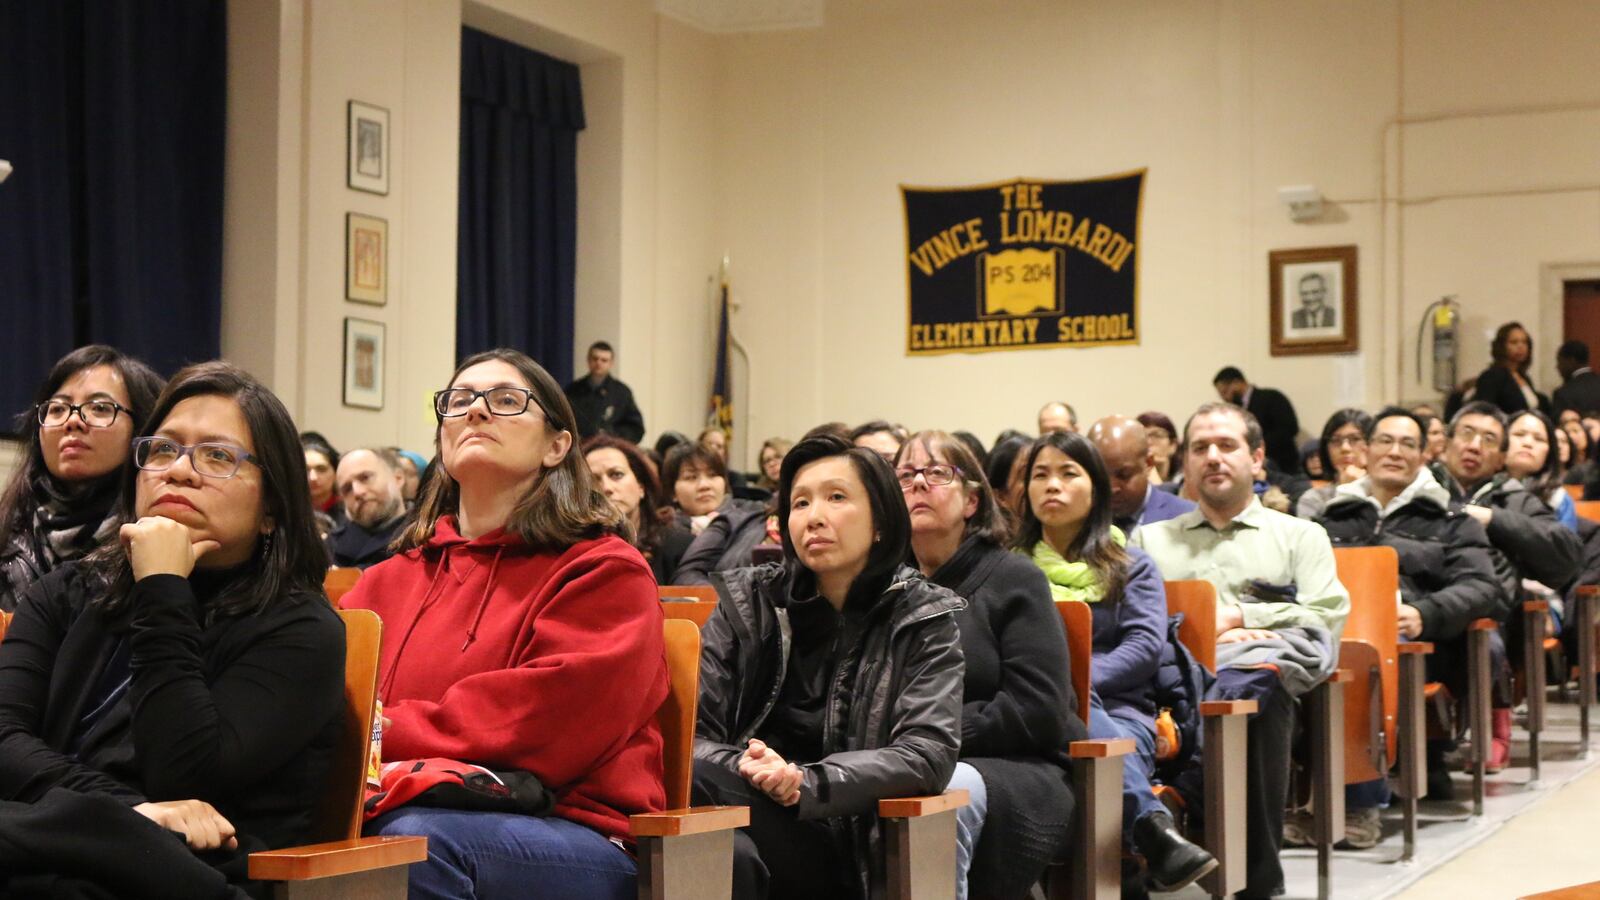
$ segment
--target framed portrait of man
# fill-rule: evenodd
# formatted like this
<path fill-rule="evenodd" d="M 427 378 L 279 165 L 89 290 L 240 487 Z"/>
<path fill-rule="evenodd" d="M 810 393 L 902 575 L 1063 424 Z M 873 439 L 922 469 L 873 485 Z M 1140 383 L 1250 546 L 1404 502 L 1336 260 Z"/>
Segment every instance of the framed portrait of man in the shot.
<path fill-rule="evenodd" d="M 1357 271 L 1357 248 L 1353 245 L 1277 250 L 1269 253 L 1269 280 L 1271 335 L 1271 354 L 1275 356 L 1348 353 L 1359 350 Z"/>

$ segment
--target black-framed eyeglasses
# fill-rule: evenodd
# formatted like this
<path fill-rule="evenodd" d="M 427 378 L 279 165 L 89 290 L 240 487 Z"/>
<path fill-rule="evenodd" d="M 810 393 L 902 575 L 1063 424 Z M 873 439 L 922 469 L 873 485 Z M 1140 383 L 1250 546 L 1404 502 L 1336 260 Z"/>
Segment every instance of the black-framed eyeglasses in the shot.
<path fill-rule="evenodd" d="M 247 460 L 262 469 L 260 461 L 241 447 L 219 442 L 203 442 L 190 446 L 182 445 L 172 439 L 156 436 L 137 438 L 132 444 L 135 466 L 148 471 L 165 471 L 175 465 L 183 456 L 188 456 L 194 470 L 202 476 L 219 479 L 227 479 L 236 475 L 241 465 Z"/>
<path fill-rule="evenodd" d="M 101 428 L 113 426 L 119 412 L 123 412 L 132 415 L 132 411 L 111 400 L 98 399 L 79 404 L 72 404 L 62 400 L 51 400 L 38 405 L 36 415 L 41 426 L 55 427 L 64 426 L 75 412 L 87 426 Z"/>
<path fill-rule="evenodd" d="M 958 467 L 946 464 L 935 464 L 929 466 L 913 468 L 909 467 L 904 467 L 897 469 L 896 473 L 900 486 L 904 489 L 909 489 L 914 483 L 917 476 L 922 475 L 926 483 L 931 486 L 941 486 L 953 483 L 962 472 Z"/>
<path fill-rule="evenodd" d="M 434 406 L 436 415 L 442 418 L 464 416 L 480 396 L 485 399 L 487 410 L 495 416 L 513 416 L 525 413 L 531 405 L 539 407 L 541 413 L 548 415 L 542 406 L 535 400 L 533 391 L 524 388 L 510 387 L 497 387 L 482 391 L 465 388 L 455 388 L 438 391 L 434 395 Z"/>

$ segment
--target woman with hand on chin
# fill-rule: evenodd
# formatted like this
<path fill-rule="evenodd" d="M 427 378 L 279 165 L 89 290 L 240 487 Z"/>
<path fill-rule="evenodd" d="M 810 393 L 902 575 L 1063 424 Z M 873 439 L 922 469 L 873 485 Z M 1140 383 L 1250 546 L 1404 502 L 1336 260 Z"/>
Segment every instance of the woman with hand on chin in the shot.
<path fill-rule="evenodd" d="M 244 858 L 226 851 L 291 845 L 306 840 L 343 715 L 343 626 L 320 592 L 326 562 L 304 490 L 304 465 L 291 418 L 278 400 L 250 376 L 224 363 L 205 363 L 180 371 L 155 403 L 150 434 L 133 442 L 133 464 L 122 475 L 117 538 L 87 559 L 55 570 L 25 593 L 0 650 L 0 849 L 0 871 L 16 875 L 39 866 L 100 881 L 118 894 L 216 895 L 224 879 L 150 823 L 183 834 L 189 849 L 241 879 Z M 4 834 L 11 827 L 50 828 L 49 810 L 78 822 L 53 858 L 5 859 L 19 845 Z M 155 879 L 161 889 L 141 890 L 140 879 Z"/>
<path fill-rule="evenodd" d="M 924 577 L 966 599 L 967 607 L 956 614 L 965 662 L 960 760 L 949 787 L 968 789 L 972 801 L 958 813 L 958 895 L 987 898 L 1021 897 L 1066 850 L 1074 804 L 1067 751 L 1069 742 L 1087 737 L 1072 685 L 1069 649 L 1045 576 L 1027 558 L 1007 550 L 1009 524 L 973 453 L 964 443 L 941 431 L 924 431 L 912 436 L 901 448 L 895 469 L 910 519 L 912 552 Z"/>
<path fill-rule="evenodd" d="M 907 512 L 892 468 L 877 454 L 831 435 L 804 439 L 790 450 L 781 465 L 777 508 L 785 560 L 781 562 L 713 574 L 721 602 L 702 631 L 700 702 L 696 729 L 694 787 L 696 802 L 750 806 L 750 825 L 735 837 L 734 892 L 735 898 L 864 898 L 884 887 L 876 802 L 889 797 L 940 793 L 952 778 L 960 735 L 962 663 L 955 614 L 963 601 L 901 564 L 909 550 Z"/>
<path fill-rule="evenodd" d="M 624 517 L 595 487 L 588 467 L 574 444 L 576 419 L 561 386 L 539 365 L 519 351 L 500 349 L 469 356 L 435 397 L 437 469 L 425 485 L 414 525 L 400 537 L 400 553 L 367 570 L 342 605 L 375 610 L 386 624 L 379 666 L 379 687 L 387 719 L 381 745 L 385 763 L 435 758 L 463 762 L 510 774 L 554 801 L 551 808 L 487 811 L 395 804 L 379 806 L 368 833 L 427 836 L 429 859 L 410 868 L 410 897 L 511 898 L 634 898 L 635 859 L 626 851 L 629 815 L 665 807 L 661 736 L 654 717 L 668 691 L 662 616 L 651 568 L 627 540 Z M 391 774 L 403 775 L 411 766 L 385 767 L 384 788 L 393 801 Z"/>
<path fill-rule="evenodd" d="M 57 566 L 86 555 L 111 535 L 116 519 L 113 507 L 131 441 L 150 413 L 164 381 L 144 364 L 105 345 L 90 345 L 71 352 L 56 363 L 36 393 L 33 407 L 16 428 L 25 435 L 18 466 L 0 498 L 0 610 L 14 610 L 21 591 Z"/>
<path fill-rule="evenodd" d="M 1175 892 L 1218 866 L 1211 854 L 1183 838 L 1149 784 L 1155 765 L 1154 687 L 1166 639 L 1167 611 L 1163 580 L 1151 559 L 1140 550 L 1126 546 L 1124 534 L 1112 524 L 1110 477 L 1098 452 L 1088 440 L 1074 433 L 1051 433 L 1034 442 L 1026 465 L 1027 502 L 1014 548 L 1030 556 L 1049 581 L 1054 599 L 1089 603 L 1093 622 L 1092 689 L 1088 734 L 1095 739 L 1133 738 L 1137 752 L 1123 759 L 1123 825 L 1125 842 L 1146 858 L 1151 889 Z"/>

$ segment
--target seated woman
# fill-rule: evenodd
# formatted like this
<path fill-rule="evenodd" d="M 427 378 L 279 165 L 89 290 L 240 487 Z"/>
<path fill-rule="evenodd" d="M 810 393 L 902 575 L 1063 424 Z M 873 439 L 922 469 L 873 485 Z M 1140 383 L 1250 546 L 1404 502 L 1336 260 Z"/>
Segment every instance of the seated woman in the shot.
<path fill-rule="evenodd" d="M 387 624 L 378 673 L 386 718 L 381 749 L 385 762 L 443 758 L 536 778 L 555 799 L 548 816 L 403 805 L 368 822 L 367 833 L 427 836 L 429 857 L 409 870 L 412 897 L 522 897 L 537 883 L 542 898 L 632 898 L 635 893 L 635 862 L 625 849 L 629 815 L 663 808 L 662 739 L 654 717 L 667 692 L 662 616 L 650 567 L 625 539 L 623 515 L 594 488 L 589 471 L 574 448 L 575 417 L 561 387 L 538 364 L 519 351 L 500 349 L 469 356 L 435 398 L 439 468 L 424 487 L 416 522 L 400 539 L 401 553 L 367 571 L 342 605 L 375 610 Z"/>
<path fill-rule="evenodd" d="M 1021 475 L 1032 440 L 1026 436 L 1016 435 L 997 442 L 991 450 L 986 468 L 987 480 L 1002 506 L 1002 512 L 1012 526 L 1020 517 L 1024 494 L 1025 479 Z"/>
<path fill-rule="evenodd" d="M 1065 855 L 1074 804 L 1067 750 L 1069 742 L 1087 737 L 1072 684 L 1068 644 L 1045 577 L 1024 557 L 1007 551 L 1009 524 L 968 446 L 942 431 L 924 431 L 912 436 L 902 448 L 895 468 L 910 518 L 912 550 L 918 567 L 929 580 L 962 596 L 968 604 L 957 616 L 965 664 L 960 757 L 950 788 L 968 788 L 973 801 L 958 814 L 958 897 L 990 898 L 1024 897 L 1051 862 Z"/>
<path fill-rule="evenodd" d="M 1140 549 L 1127 547 L 1122 532 L 1111 524 L 1109 475 L 1093 444 L 1076 433 L 1051 433 L 1036 441 L 1027 457 L 1027 501 L 1014 547 L 1032 558 L 1048 579 L 1054 599 L 1090 603 L 1094 622 L 1090 738 L 1133 738 L 1137 751 L 1123 760 L 1124 837 L 1148 862 L 1151 887 L 1159 891 L 1174 891 L 1209 873 L 1218 864 L 1209 852 L 1183 839 L 1149 783 L 1155 766 L 1154 685 L 1166 639 L 1167 611 L 1162 575 Z"/>
<path fill-rule="evenodd" d="M 1370 416 L 1361 410 L 1353 408 L 1336 410 L 1326 422 L 1321 434 L 1319 456 L 1327 485 L 1310 489 L 1301 494 L 1295 506 L 1294 513 L 1299 518 L 1314 519 L 1320 515 L 1339 486 L 1356 480 L 1366 474 L 1366 449 L 1365 435 Z"/>
<path fill-rule="evenodd" d="M 1181 465 L 1173 467 L 1173 458 L 1179 443 L 1178 433 L 1171 419 L 1164 414 L 1156 411 L 1146 411 L 1135 418 L 1145 427 L 1148 444 L 1153 461 L 1150 476 L 1151 483 L 1162 484 L 1171 481 L 1181 472 Z"/>
<path fill-rule="evenodd" d="M 583 443 L 584 458 L 594 482 L 628 523 L 633 545 L 647 559 L 658 584 L 674 584 L 671 579 L 692 539 L 688 531 L 674 523 L 662 521 L 653 511 L 663 505 L 659 483 L 639 449 L 633 444 L 612 435 L 594 435 Z"/>
<path fill-rule="evenodd" d="M 56 567 L 86 555 L 111 534 L 115 521 L 113 507 L 132 438 L 148 417 L 164 381 L 146 365 L 105 345 L 90 345 L 71 352 L 57 362 L 38 389 L 17 466 L 0 499 L 0 610 L 13 611 L 23 590 Z"/>
<path fill-rule="evenodd" d="M 748 511 L 762 509 L 763 503 L 733 497 L 729 489 L 729 474 L 724 459 L 714 451 L 700 444 L 674 446 L 663 463 L 661 480 L 663 487 L 671 492 L 671 498 L 678 511 L 676 517 L 676 523 L 698 537 L 716 517 L 738 510 Z"/>
<path fill-rule="evenodd" d="M 1574 501 L 1564 488 L 1560 463 L 1555 447 L 1556 428 L 1542 412 L 1529 411 L 1512 415 L 1508 425 L 1505 467 L 1508 474 L 1521 482 L 1523 488 L 1541 499 L 1552 509 L 1563 525 L 1576 533 L 1578 524 Z"/>
<path fill-rule="evenodd" d="M 325 534 L 346 520 L 346 514 L 337 490 L 336 474 L 341 456 L 319 432 L 302 432 L 301 439 L 307 476 L 307 485 L 319 529 Z"/>
<path fill-rule="evenodd" d="M 783 457 L 793 445 L 793 441 L 783 438 L 774 437 L 767 440 L 762 444 L 758 458 L 760 474 L 755 483 L 756 487 L 771 492 L 776 492 L 777 483 Z"/>
<path fill-rule="evenodd" d="M 962 661 L 955 615 L 963 601 L 900 564 L 908 556 L 908 519 L 893 471 L 876 453 L 827 435 L 803 440 L 786 455 L 780 475 L 778 512 L 785 561 L 726 573 L 718 585 L 721 602 L 702 631 L 701 682 L 695 745 L 694 795 L 697 803 L 749 805 L 750 825 L 735 836 L 735 898 L 864 898 L 884 889 L 877 801 L 886 797 L 937 794 L 950 782 L 960 737 Z"/>
<path fill-rule="evenodd" d="M 205 864 L 220 864 L 242 881 L 244 859 L 228 850 L 292 845 L 308 839 L 312 809 L 323 789 L 343 713 L 344 627 L 320 591 L 327 560 L 313 525 L 294 424 L 281 403 L 249 374 L 215 361 L 179 371 L 154 405 L 149 434 L 133 442 L 132 461 L 120 477 L 119 532 L 94 555 L 58 569 L 27 590 L 0 648 L 0 870 L 13 878 L 40 867 L 100 882 L 119 896 L 141 893 L 150 880 L 190 895 L 225 893 L 224 875 Z M 10 829 L 30 830 L 30 845 L 59 843 L 51 857 L 22 859 Z M 69 830 L 51 835 L 52 810 Z M 198 860 L 162 829 L 181 833 Z"/>

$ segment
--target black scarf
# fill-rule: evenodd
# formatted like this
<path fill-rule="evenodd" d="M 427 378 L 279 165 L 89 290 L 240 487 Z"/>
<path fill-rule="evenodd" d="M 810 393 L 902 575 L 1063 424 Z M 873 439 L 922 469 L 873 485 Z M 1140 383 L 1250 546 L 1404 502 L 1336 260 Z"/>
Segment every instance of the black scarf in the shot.
<path fill-rule="evenodd" d="M 24 589 L 63 563 L 84 557 L 109 535 L 117 514 L 114 509 L 119 487 L 118 471 L 83 483 L 65 483 L 42 470 L 30 483 L 30 492 L 33 508 L 28 524 L 16 529 L 5 546 L 0 548 L 0 609 L 12 610 Z"/>

